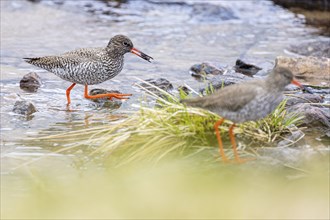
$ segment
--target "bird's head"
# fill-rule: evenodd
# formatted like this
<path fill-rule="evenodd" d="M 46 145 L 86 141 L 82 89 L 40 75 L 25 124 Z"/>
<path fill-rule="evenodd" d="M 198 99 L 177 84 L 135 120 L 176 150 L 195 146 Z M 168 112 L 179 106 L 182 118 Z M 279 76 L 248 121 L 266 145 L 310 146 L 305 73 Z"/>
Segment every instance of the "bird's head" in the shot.
<path fill-rule="evenodd" d="M 300 87 L 301 88 L 303 88 L 302 84 L 295 80 L 294 77 L 293 73 L 288 69 L 283 67 L 279 67 L 279 66 L 274 68 L 270 76 L 272 78 L 272 82 L 276 85 L 281 88 L 283 88 L 291 83 Z"/>
<path fill-rule="evenodd" d="M 121 35 L 117 35 L 113 37 L 112 37 L 109 42 L 108 47 L 113 48 L 118 52 L 122 54 L 124 54 L 130 52 L 150 62 L 151 58 L 152 60 L 153 58 L 135 48 L 134 47 L 132 42 L 127 36 Z"/>

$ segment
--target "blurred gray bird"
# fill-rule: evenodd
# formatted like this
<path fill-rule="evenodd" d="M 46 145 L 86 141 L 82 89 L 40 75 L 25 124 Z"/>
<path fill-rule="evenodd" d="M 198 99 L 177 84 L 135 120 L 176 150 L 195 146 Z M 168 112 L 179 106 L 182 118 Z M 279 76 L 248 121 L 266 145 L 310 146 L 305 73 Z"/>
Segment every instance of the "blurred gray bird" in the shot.
<path fill-rule="evenodd" d="M 229 161 L 223 150 L 223 145 L 218 127 L 222 124 L 225 119 L 235 122 L 229 127 L 229 133 L 236 162 L 241 162 L 245 161 L 239 158 L 236 148 L 236 144 L 233 132 L 234 127 L 236 123 L 240 123 L 248 121 L 255 121 L 265 117 L 275 109 L 283 99 L 283 94 L 284 89 L 288 84 L 292 83 L 302 88 L 304 87 L 300 83 L 293 79 L 293 75 L 292 72 L 285 68 L 277 67 L 264 79 L 251 80 L 243 83 L 231 85 L 219 90 L 208 96 L 182 100 L 182 102 L 187 104 L 189 106 L 203 108 L 220 115 L 223 118 L 216 122 L 214 126 L 216 133 L 221 157 L 224 162 Z"/>

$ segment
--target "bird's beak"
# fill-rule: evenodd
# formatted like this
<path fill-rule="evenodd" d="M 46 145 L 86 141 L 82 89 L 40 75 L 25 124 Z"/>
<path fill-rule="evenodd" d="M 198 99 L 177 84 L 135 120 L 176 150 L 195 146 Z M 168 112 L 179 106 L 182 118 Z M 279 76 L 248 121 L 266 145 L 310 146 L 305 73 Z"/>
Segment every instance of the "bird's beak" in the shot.
<path fill-rule="evenodd" d="M 293 80 L 292 79 L 291 84 L 293 84 L 301 88 L 305 88 L 304 87 L 302 84 L 295 80 Z"/>
<path fill-rule="evenodd" d="M 307 87 L 303 85 L 297 81 L 296 80 L 292 80 L 291 83 L 301 88 L 303 92 L 304 91 L 308 93 L 313 94 L 313 92 Z"/>
<path fill-rule="evenodd" d="M 132 48 L 130 52 L 148 61 L 149 62 L 151 62 L 151 58 L 152 60 L 153 58 L 146 54 L 142 52 L 135 48 Z"/>

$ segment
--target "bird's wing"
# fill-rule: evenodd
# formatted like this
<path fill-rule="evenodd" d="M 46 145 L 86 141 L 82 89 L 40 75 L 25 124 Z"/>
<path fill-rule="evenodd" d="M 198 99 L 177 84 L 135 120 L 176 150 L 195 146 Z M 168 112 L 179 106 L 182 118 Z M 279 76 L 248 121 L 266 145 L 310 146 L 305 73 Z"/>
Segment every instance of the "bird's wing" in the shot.
<path fill-rule="evenodd" d="M 249 83 L 245 84 L 237 84 L 223 88 L 223 89 L 219 90 L 213 94 L 205 97 L 200 97 L 191 99 L 183 100 L 183 102 L 190 106 L 203 108 L 208 109 L 221 109 L 231 111 L 237 111 L 243 107 L 252 100 L 257 94 L 259 89 L 263 89 L 257 84 L 252 83 L 254 82 Z"/>
<path fill-rule="evenodd" d="M 79 60 L 82 62 L 98 60 L 102 57 L 104 50 L 103 52 L 103 48 L 83 48 L 79 49 L 67 52 L 61 55 L 64 57 L 71 57 L 72 59 Z"/>
<path fill-rule="evenodd" d="M 80 61 L 80 60 L 74 57 L 53 56 L 44 56 L 46 57 L 28 58 L 24 58 L 25 61 L 31 64 L 44 69 L 49 70 L 47 71 L 52 71 L 52 69 L 59 68 L 65 68 L 66 64 L 66 63 L 70 63 L 70 65 L 78 65 Z"/>

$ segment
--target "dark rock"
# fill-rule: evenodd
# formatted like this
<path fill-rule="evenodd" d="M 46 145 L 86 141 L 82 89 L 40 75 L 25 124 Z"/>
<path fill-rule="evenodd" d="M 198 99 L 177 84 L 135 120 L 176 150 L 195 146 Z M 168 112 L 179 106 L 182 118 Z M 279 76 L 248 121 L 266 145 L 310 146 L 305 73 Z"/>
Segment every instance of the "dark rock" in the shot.
<path fill-rule="evenodd" d="M 31 115 L 37 111 L 35 107 L 31 102 L 25 101 L 16 101 L 13 108 L 13 112 L 18 114 L 26 116 L 30 116 Z"/>
<path fill-rule="evenodd" d="M 186 96 L 190 93 L 190 89 L 188 87 L 184 86 L 180 86 L 176 89 L 181 93 L 184 93 L 182 95 Z"/>
<path fill-rule="evenodd" d="M 328 95 L 330 94 L 330 87 L 324 86 L 312 86 L 310 85 L 306 86 L 306 85 L 304 86 L 306 91 L 307 89 L 309 93 L 313 94 Z"/>
<path fill-rule="evenodd" d="M 292 45 L 288 48 L 291 52 L 306 56 L 321 57 L 325 57 L 330 58 L 330 41 L 328 40 L 326 41 L 319 41 L 303 43 L 296 45 Z"/>
<path fill-rule="evenodd" d="M 315 26 L 319 28 L 320 29 L 320 33 L 324 35 L 330 36 L 330 18 L 329 14 L 330 8 L 330 0 L 312 0 L 314 1 L 306 0 L 272 0 L 276 3 L 282 6 L 287 8 L 293 12 L 297 14 L 301 14 L 304 16 L 304 20 L 306 24 Z"/>
<path fill-rule="evenodd" d="M 235 64 L 234 68 L 236 72 L 241 73 L 248 76 L 252 76 L 254 75 L 261 70 L 263 69 L 261 68 L 251 64 L 248 64 L 239 59 L 238 59 Z"/>
<path fill-rule="evenodd" d="M 41 85 L 41 80 L 39 76 L 34 72 L 31 72 L 25 75 L 24 75 L 20 82 L 20 88 L 26 91 L 31 92 L 36 92 Z"/>
<path fill-rule="evenodd" d="M 148 79 L 144 80 L 148 83 L 142 83 L 139 85 L 150 91 L 158 94 L 160 91 L 156 88 L 152 87 L 155 86 L 167 92 L 168 92 L 173 89 L 173 85 L 166 79 L 162 78 L 157 78 L 159 79 Z M 151 86 L 152 84 L 154 86 Z M 150 83 L 151 85 L 149 85 Z"/>
<path fill-rule="evenodd" d="M 122 103 L 122 101 L 118 99 L 114 98 L 111 100 L 108 98 L 101 98 L 99 99 L 90 99 L 94 102 L 103 107 L 114 109 L 117 109 L 121 107 Z M 110 93 L 117 93 L 121 94 L 119 91 L 115 90 L 109 90 L 94 88 L 96 89 L 92 89 L 89 93 L 89 95 L 94 95 Z"/>
<path fill-rule="evenodd" d="M 169 6 L 167 5 L 171 6 L 175 5 L 180 6 L 189 6 L 186 2 L 182 1 L 165 0 L 164 0 L 145 0 L 146 2 L 159 5 L 165 5 Z"/>
<path fill-rule="evenodd" d="M 197 19 L 199 21 L 204 21 L 211 22 L 209 21 L 219 22 L 219 20 L 227 20 L 236 19 L 238 18 L 234 15 L 233 11 L 228 8 L 224 7 L 220 5 L 217 5 L 205 3 L 195 3 L 197 4 L 193 4 L 192 9 L 192 15 L 191 15 L 193 19 Z"/>
<path fill-rule="evenodd" d="M 323 97 L 321 95 L 313 94 L 309 94 L 303 93 L 301 94 L 296 94 L 293 96 L 287 96 L 288 99 L 286 105 L 287 107 L 295 105 L 299 103 L 322 103 L 323 101 Z"/>
<path fill-rule="evenodd" d="M 330 128 L 330 113 L 329 108 L 323 108 L 309 104 L 305 103 L 299 103 L 297 104 L 287 108 L 288 113 L 292 112 L 299 115 L 300 116 L 304 116 L 303 120 L 302 125 L 306 126 L 310 128 L 319 129 L 324 132 L 328 132 Z"/>
<path fill-rule="evenodd" d="M 317 10 L 326 11 L 330 11 L 330 0 L 312 0 L 314 1 L 308 0 L 273 0 L 273 2 L 287 8 L 296 7 L 303 8 L 309 10 Z"/>
<path fill-rule="evenodd" d="M 198 79 L 203 79 L 208 75 L 221 75 L 224 73 L 225 69 L 218 67 L 211 63 L 207 62 L 202 62 L 204 63 L 198 64 L 193 65 L 190 69 L 191 73 L 192 76 Z"/>

